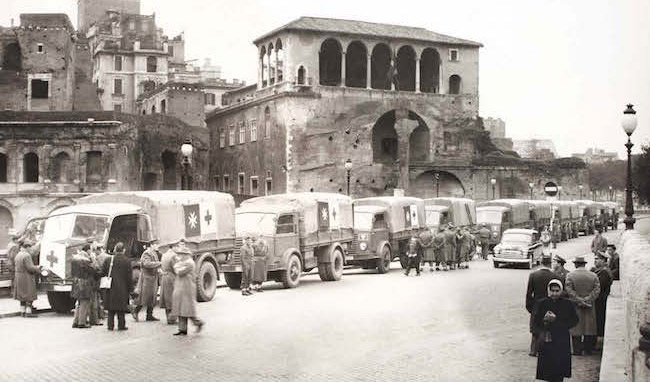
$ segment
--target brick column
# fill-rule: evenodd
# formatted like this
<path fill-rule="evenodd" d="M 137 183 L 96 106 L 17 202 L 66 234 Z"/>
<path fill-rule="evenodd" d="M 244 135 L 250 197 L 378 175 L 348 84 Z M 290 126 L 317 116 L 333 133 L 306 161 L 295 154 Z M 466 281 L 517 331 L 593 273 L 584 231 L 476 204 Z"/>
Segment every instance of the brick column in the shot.
<path fill-rule="evenodd" d="M 396 65 L 395 60 L 391 59 L 390 68 L 389 70 L 393 70 L 393 69 L 395 66 Z M 396 90 L 395 89 L 395 82 L 391 80 L 391 82 L 390 86 L 392 91 Z"/>
<path fill-rule="evenodd" d="M 346 71 L 346 52 L 343 51 L 341 55 L 341 83 L 340 85 L 341 87 L 345 87 Z"/>
<path fill-rule="evenodd" d="M 271 53 L 269 52 L 267 52 L 267 57 L 268 55 L 267 62 L 268 60 L 267 77 L 267 86 L 270 86 L 271 84 L 271 73 L 272 75 L 271 66 L 272 68 L 271 61 Z"/>
<path fill-rule="evenodd" d="M 52 145 L 48 144 L 44 144 L 40 150 L 39 169 L 39 174 L 43 181 L 43 183 L 51 183 L 50 174 L 50 165 L 51 159 L 50 157 L 52 149 Z"/>
<path fill-rule="evenodd" d="M 275 81 L 273 81 L 277 84 L 279 81 L 279 77 L 278 72 L 279 74 L 278 65 L 278 52 L 276 48 L 275 53 L 275 77 L 274 75 Z"/>
<path fill-rule="evenodd" d="M 372 77 L 371 76 L 371 54 L 368 54 L 367 59 L 367 63 L 366 82 L 366 87 L 367 89 L 371 89 L 371 81 Z"/>
<path fill-rule="evenodd" d="M 258 90 L 262 89 L 263 85 L 263 58 L 259 58 L 258 63 L 258 71 L 257 75 L 258 79 L 257 84 L 257 88 Z"/>
<path fill-rule="evenodd" d="M 117 180 L 117 174 L 115 161 L 116 157 L 117 146 L 114 142 L 107 145 L 109 149 L 108 154 L 108 179 L 107 181 L 109 189 L 113 189 L 115 184 L 117 183 L 116 178 Z"/>
<path fill-rule="evenodd" d="M 415 91 L 416 93 L 420 93 L 420 58 L 416 58 L 415 77 Z"/>
<path fill-rule="evenodd" d="M 81 145 L 77 143 L 73 144 L 74 152 L 73 165 L 75 169 L 75 179 L 72 180 L 74 184 L 80 187 L 82 179 L 81 158 Z"/>

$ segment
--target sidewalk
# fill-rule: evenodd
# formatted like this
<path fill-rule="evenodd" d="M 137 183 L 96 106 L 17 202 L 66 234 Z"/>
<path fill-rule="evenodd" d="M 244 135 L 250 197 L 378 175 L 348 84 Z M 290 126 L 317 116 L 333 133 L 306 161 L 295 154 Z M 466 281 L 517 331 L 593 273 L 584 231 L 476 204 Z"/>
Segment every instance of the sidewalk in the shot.
<path fill-rule="evenodd" d="M 0 291 L 0 319 L 10 317 L 20 316 L 20 303 L 12 298 L 10 288 L 2 288 Z M 46 313 L 52 311 L 45 292 L 39 292 L 36 302 L 34 301 L 33 305 L 36 309 L 35 313 Z"/>

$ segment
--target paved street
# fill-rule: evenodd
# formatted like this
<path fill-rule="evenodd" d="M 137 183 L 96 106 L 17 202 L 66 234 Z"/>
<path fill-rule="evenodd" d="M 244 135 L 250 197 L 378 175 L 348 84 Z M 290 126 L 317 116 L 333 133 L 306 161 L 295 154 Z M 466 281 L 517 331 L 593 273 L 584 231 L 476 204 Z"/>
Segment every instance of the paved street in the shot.
<path fill-rule="evenodd" d="M 474 260 L 468 270 L 430 273 L 427 269 L 421 277 L 405 277 L 397 263 L 393 263 L 391 273 L 378 275 L 368 271 L 348 269 L 341 282 L 323 283 L 314 272 L 306 276 L 296 290 L 282 290 L 279 284 L 266 283 L 266 292 L 245 298 L 239 292 L 221 288 L 212 302 L 199 304 L 200 316 L 208 322 L 202 333 L 180 338 L 172 336 L 176 328 L 159 323 L 134 322 L 127 317 L 128 332 L 108 332 L 104 326 L 86 330 L 70 329 L 72 317 L 47 313 L 35 319 L 10 318 L 0 319 L 0 336 L 5 344 L 0 351 L 2 366 L 0 380 L 13 381 L 109 380 L 242 381 L 534 381 L 536 359 L 528 356 L 528 315 L 523 306 L 528 271 L 523 269 L 494 269 L 490 261 Z M 600 355 L 573 358 L 574 381 L 597 381 Z M 560 244 L 557 251 L 568 258 L 587 253 L 592 236 Z M 611 241 L 623 231 L 619 230 L 604 234 Z"/>

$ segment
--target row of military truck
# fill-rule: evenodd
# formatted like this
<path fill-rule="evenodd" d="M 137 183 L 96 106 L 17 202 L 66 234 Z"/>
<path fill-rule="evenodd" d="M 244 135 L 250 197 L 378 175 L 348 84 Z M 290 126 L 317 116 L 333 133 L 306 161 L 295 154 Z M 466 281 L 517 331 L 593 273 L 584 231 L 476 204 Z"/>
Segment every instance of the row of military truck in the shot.
<path fill-rule="evenodd" d="M 136 278 L 139 271 L 139 258 L 146 244 L 158 239 L 162 252 L 182 239 L 193 254 L 197 265 L 197 300 L 210 301 L 216 292 L 217 282 L 222 274 L 229 288 L 238 288 L 241 281 L 240 249 L 244 238 L 250 236 L 262 237 L 268 245 L 267 262 L 268 279 L 280 282 L 286 288 L 298 287 L 302 274 L 317 268 L 322 281 L 333 281 L 341 279 L 344 266 L 353 265 L 386 273 L 395 259 L 399 259 L 402 267 L 406 266 L 405 252 L 410 238 L 427 231 L 436 232 L 450 224 L 475 230 L 484 222 L 491 230 L 490 248 L 497 244 L 503 231 L 510 228 L 535 228 L 550 227 L 558 241 L 576 237 L 580 231 L 587 235 L 599 228 L 616 227 L 616 206 L 588 201 L 560 202 L 513 200 L 495 200 L 476 204 L 473 200 L 462 198 L 436 198 L 424 199 L 402 196 L 390 196 L 355 199 L 336 193 L 294 193 L 257 197 L 243 201 L 238 209 L 231 194 L 205 191 L 143 191 L 139 192 L 112 192 L 89 195 L 78 200 L 77 204 L 55 210 L 46 217 L 32 220 L 41 222 L 40 254 L 39 261 L 48 271 L 40 284 L 47 290 L 49 302 L 56 312 L 67 312 L 72 308 L 70 262 L 73 255 L 88 242 L 98 242 L 110 251 L 119 241 L 125 244 L 127 257 L 131 258 Z"/>

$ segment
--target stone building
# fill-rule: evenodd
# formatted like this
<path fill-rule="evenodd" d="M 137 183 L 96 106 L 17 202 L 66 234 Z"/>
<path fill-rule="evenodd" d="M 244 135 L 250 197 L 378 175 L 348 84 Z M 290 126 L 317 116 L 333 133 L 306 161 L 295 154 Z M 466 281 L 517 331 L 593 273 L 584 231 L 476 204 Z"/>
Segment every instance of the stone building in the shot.
<path fill-rule="evenodd" d="M 140 114 L 168 114 L 181 120 L 187 124 L 192 126 L 205 127 L 205 111 L 204 107 L 205 95 L 204 89 L 202 83 L 183 83 L 169 82 L 140 96 L 137 102 L 137 107 Z"/>
<path fill-rule="evenodd" d="M 103 19 L 106 15 L 106 10 L 111 10 L 119 13 L 134 14 L 140 14 L 140 0 L 77 0 L 78 20 L 78 30 L 84 34 L 90 26 Z"/>
<path fill-rule="evenodd" d="M 584 154 L 576 153 L 572 154 L 572 157 L 581 159 L 588 164 L 597 164 L 604 163 L 610 161 L 619 160 L 617 152 L 606 152 L 605 150 L 597 148 L 588 148 Z"/>
<path fill-rule="evenodd" d="M 529 194 L 528 182 L 554 181 L 569 184 L 573 169 L 543 172 L 516 158 L 502 158 L 486 132 L 478 115 L 478 56 L 480 43 L 436 33 L 420 28 L 321 18 L 303 17 L 268 33 L 254 41 L 258 54 L 258 84 L 225 93 L 223 97 L 225 107 L 209 113 L 206 120 L 211 134 L 211 173 L 213 189 L 239 194 L 255 195 L 296 191 L 318 191 L 345 192 L 347 179 L 344 163 L 351 160 L 351 192 L 355 197 L 390 194 L 396 189 L 404 189 L 407 194 L 420 196 L 451 195 L 484 199 L 490 197 L 491 179 L 497 177 L 496 196 L 525 196 Z"/>
<path fill-rule="evenodd" d="M 529 139 L 525 140 L 513 140 L 513 150 L 519 154 L 523 158 L 543 160 L 553 159 L 557 157 L 557 154 L 555 146 L 552 140 L 548 139 Z"/>
<path fill-rule="evenodd" d="M 73 204 L 74 200 L 91 192 L 166 189 L 181 189 L 181 176 L 191 176 L 194 188 L 207 189 L 209 139 L 206 129 L 188 126 L 178 119 L 160 115 L 148 116 L 129 115 L 110 112 L 59 112 L 41 113 L 19 112 L 0 112 L 0 249 L 6 248 L 8 228 L 23 229 L 29 218 L 47 215 L 56 208 Z M 192 165 L 187 174 L 183 173 L 180 148 L 187 138 L 194 147 Z"/>

